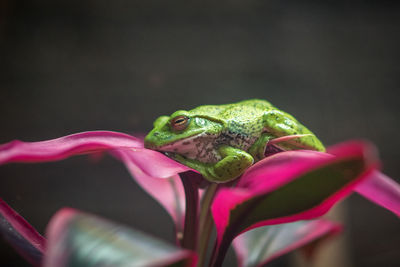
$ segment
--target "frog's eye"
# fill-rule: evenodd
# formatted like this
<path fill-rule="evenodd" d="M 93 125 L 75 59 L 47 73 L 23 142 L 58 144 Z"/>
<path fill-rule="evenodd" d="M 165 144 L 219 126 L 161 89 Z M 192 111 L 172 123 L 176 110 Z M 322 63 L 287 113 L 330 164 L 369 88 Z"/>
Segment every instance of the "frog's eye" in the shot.
<path fill-rule="evenodd" d="M 174 130 L 179 131 L 186 129 L 189 123 L 189 117 L 181 115 L 176 117 L 171 120 L 171 125 Z"/>

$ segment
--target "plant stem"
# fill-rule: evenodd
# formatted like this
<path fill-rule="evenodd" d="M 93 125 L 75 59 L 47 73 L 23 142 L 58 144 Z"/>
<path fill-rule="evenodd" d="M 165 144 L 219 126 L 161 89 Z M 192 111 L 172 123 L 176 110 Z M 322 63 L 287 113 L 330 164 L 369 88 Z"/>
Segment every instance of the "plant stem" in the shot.
<path fill-rule="evenodd" d="M 199 259 L 198 264 L 199 267 L 203 266 L 204 264 L 207 253 L 207 247 L 210 237 L 212 230 L 212 226 L 213 224 L 210 207 L 216 191 L 218 186 L 216 183 L 212 183 L 206 190 L 202 199 L 200 215 L 199 232 L 197 250 Z"/>
<path fill-rule="evenodd" d="M 209 267 L 221 267 L 223 262 L 229 247 L 233 239 L 232 238 L 228 238 L 229 241 L 225 240 L 225 242 L 223 242 L 218 246 L 216 241 L 213 251 L 213 253 L 212 255 L 209 263 Z"/>
<path fill-rule="evenodd" d="M 193 178 L 192 172 L 185 172 L 180 174 L 180 177 L 185 191 L 186 207 L 185 220 L 184 231 L 183 236 L 182 247 L 186 249 L 195 250 L 197 241 L 198 211 L 199 200 L 198 191 L 198 187 Z"/>
<path fill-rule="evenodd" d="M 205 260 L 206 262 L 207 251 L 208 245 L 213 227 L 212 221 L 212 217 L 207 215 L 207 219 L 203 228 L 199 228 L 201 229 L 200 241 L 198 243 L 198 256 L 199 258 L 197 266 L 200 267 L 204 266 Z"/>

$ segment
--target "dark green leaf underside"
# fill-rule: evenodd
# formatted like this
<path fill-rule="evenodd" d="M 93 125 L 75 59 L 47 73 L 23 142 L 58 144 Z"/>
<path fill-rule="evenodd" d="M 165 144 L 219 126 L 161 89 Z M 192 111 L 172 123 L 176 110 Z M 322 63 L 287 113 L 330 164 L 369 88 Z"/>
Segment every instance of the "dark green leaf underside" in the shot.
<path fill-rule="evenodd" d="M 230 224 L 227 229 L 230 233 L 235 235 L 254 224 L 261 221 L 293 215 L 310 209 L 319 205 L 330 196 L 351 182 L 358 178 L 361 173 L 365 170 L 365 161 L 361 158 L 352 158 L 336 162 L 303 174 L 297 179 L 282 187 L 277 190 L 265 195 L 258 196 L 239 205 L 235 209 L 231 211 Z"/>

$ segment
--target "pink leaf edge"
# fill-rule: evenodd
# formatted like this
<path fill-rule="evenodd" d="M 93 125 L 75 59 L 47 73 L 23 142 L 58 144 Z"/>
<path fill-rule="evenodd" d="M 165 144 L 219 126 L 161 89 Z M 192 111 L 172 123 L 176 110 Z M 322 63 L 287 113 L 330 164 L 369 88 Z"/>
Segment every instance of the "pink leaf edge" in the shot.
<path fill-rule="evenodd" d="M 0 213 L 11 226 L 28 242 L 39 251 L 44 254 L 46 246 L 46 239 L 36 231 L 36 229 L 29 224 L 25 219 L 9 206 L 4 200 L 0 198 Z M 21 255 L 33 264 L 36 265 L 36 263 L 31 261 L 29 257 L 25 255 L 23 251 L 19 250 L 19 248 L 15 247 L 16 250 L 20 252 Z"/>

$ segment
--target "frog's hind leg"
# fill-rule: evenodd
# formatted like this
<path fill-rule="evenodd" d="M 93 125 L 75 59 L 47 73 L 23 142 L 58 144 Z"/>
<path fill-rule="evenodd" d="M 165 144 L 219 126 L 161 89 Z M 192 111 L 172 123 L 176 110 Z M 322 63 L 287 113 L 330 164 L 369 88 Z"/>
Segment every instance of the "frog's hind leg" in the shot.
<path fill-rule="evenodd" d="M 275 109 L 268 109 L 264 114 L 262 119 L 264 127 L 266 132 L 262 133 L 256 142 L 250 147 L 249 152 L 254 157 L 256 161 L 260 160 L 266 157 L 266 154 L 270 155 L 280 151 L 287 150 L 287 148 L 274 145 L 268 145 L 269 142 L 275 138 L 287 135 L 295 135 L 302 131 L 304 127 L 299 124 L 296 119 L 289 114 L 279 110 Z"/>
<path fill-rule="evenodd" d="M 263 123 L 266 131 L 276 138 L 280 138 L 284 136 L 288 137 L 286 140 L 282 139 L 275 145 L 280 148 L 284 150 L 290 150 L 305 149 L 321 151 L 325 151 L 325 148 L 316 136 L 304 126 L 295 119 L 294 117 L 287 113 L 276 109 L 272 109 L 265 112 L 263 116 Z"/>

